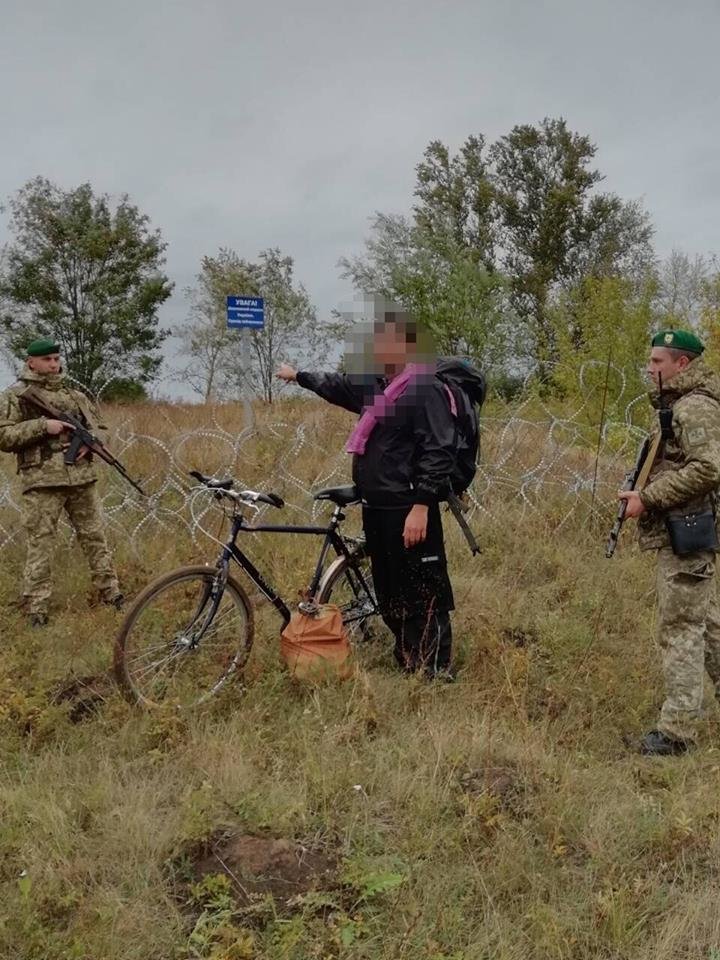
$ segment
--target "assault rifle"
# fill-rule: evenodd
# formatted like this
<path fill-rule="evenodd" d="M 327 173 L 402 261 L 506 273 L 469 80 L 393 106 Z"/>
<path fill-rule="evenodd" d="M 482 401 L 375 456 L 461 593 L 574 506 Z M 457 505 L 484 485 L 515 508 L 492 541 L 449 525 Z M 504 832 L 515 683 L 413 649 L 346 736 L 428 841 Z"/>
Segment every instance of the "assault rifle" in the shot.
<path fill-rule="evenodd" d="M 634 467 L 626 475 L 622 491 L 642 490 L 646 485 L 659 451 L 661 445 L 664 441 L 673 439 L 672 419 L 673 415 L 672 410 L 667 405 L 663 385 L 662 376 L 658 374 L 659 402 L 659 430 L 652 439 L 649 437 L 645 439 L 641 447 Z M 611 558 L 615 551 L 622 526 L 624 522 L 627 505 L 627 500 L 621 500 L 615 523 L 609 535 L 606 548 L 606 557 Z"/>
<path fill-rule="evenodd" d="M 33 388 L 29 387 L 19 395 L 21 399 L 35 407 L 39 412 L 49 417 L 66 423 L 72 429 L 72 435 L 69 443 L 64 452 L 64 462 L 69 465 L 75 464 L 79 458 L 87 452 L 94 454 L 111 466 L 130 484 L 142 495 L 146 495 L 139 483 L 132 478 L 120 461 L 112 455 L 103 444 L 101 440 L 93 435 L 80 420 L 71 414 L 59 411 L 44 400 Z"/>
<path fill-rule="evenodd" d="M 651 443 L 650 438 L 646 438 L 641 447 L 635 464 L 631 470 L 627 473 L 622 487 L 622 491 L 640 490 L 645 484 L 656 455 L 660 439 L 659 435 L 652 444 L 653 451 L 650 457 Z M 621 500 L 619 504 L 616 519 L 607 541 L 606 550 L 606 557 L 611 558 L 614 554 L 625 518 L 627 504 L 627 500 Z"/>

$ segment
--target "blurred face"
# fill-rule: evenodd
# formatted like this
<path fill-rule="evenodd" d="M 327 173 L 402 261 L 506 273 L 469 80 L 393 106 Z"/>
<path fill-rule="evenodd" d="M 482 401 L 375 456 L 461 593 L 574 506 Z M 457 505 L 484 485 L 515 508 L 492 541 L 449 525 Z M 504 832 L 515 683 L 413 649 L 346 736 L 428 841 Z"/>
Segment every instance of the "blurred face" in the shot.
<path fill-rule="evenodd" d="M 400 370 L 410 361 L 414 353 L 413 345 L 406 342 L 404 329 L 393 323 L 387 323 L 380 326 L 375 332 L 373 340 L 373 348 L 374 358 L 377 364 L 384 369 L 386 373 L 391 374 Z"/>
<path fill-rule="evenodd" d="M 60 354 L 52 354 L 45 356 L 28 358 L 28 366 L 35 372 L 39 374 L 55 374 L 59 373 L 61 366 Z"/>

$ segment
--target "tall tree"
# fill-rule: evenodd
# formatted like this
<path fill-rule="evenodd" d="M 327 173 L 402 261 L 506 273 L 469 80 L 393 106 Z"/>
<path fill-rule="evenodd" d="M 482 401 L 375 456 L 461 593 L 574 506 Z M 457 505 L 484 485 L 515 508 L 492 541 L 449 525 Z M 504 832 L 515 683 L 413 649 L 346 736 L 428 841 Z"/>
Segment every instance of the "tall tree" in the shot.
<path fill-rule="evenodd" d="M 709 265 L 703 282 L 702 299 L 697 327 L 706 344 L 707 350 L 704 356 L 709 363 L 717 368 L 720 364 L 720 272 L 717 261 L 713 257 Z"/>
<path fill-rule="evenodd" d="M 522 340 L 519 327 L 509 305 L 507 284 L 499 273 L 488 270 L 473 250 L 457 240 L 453 230 L 441 231 L 426 223 L 422 227 L 412 224 L 405 217 L 378 215 L 374 218 L 364 256 L 341 259 L 342 276 L 351 280 L 355 288 L 367 294 L 378 293 L 389 299 L 403 303 L 417 319 L 431 330 L 440 353 L 466 355 L 482 363 L 488 371 L 497 372 L 507 365 L 508 361 L 522 353 Z"/>
<path fill-rule="evenodd" d="M 183 352 L 189 361 L 185 371 L 193 388 L 207 399 L 247 396 L 257 396 L 270 404 L 275 398 L 275 370 L 282 359 L 290 356 L 297 365 L 311 364 L 320 360 L 326 352 L 335 332 L 332 326 L 318 323 L 315 310 L 303 285 L 295 282 L 293 257 L 283 255 L 276 247 L 260 252 L 257 262 L 246 261 L 232 251 L 222 249 L 216 258 L 204 257 L 196 287 L 190 292 L 191 314 L 182 331 Z M 265 303 L 265 321 L 263 330 L 227 330 L 225 299 L 227 295 L 263 296 Z"/>
<path fill-rule="evenodd" d="M 328 333 L 318 322 L 315 310 L 303 285 L 295 283 L 293 257 L 283 256 L 278 248 L 272 248 L 261 252 L 257 266 L 258 288 L 266 303 L 264 329 L 251 331 L 252 360 L 249 381 L 254 393 L 269 403 L 273 402 L 276 383 L 275 372 L 282 357 L 291 354 L 298 366 L 310 365 L 326 353 Z"/>
<path fill-rule="evenodd" d="M 227 327 L 226 297 L 240 294 L 257 295 L 258 278 L 255 271 L 232 250 L 221 248 L 216 257 L 203 257 L 195 286 L 187 289 L 185 293 L 190 305 L 189 318 L 180 327 L 178 333 L 182 346 L 181 355 L 189 359 L 180 376 L 205 402 L 222 399 L 228 395 L 232 370 L 230 360 L 237 342 L 238 332 Z"/>
<path fill-rule="evenodd" d="M 656 306 L 663 326 L 681 325 L 696 328 L 701 321 L 705 307 L 718 271 L 718 264 L 714 259 L 698 255 L 692 258 L 680 251 L 674 250 L 660 265 L 658 273 Z"/>
<path fill-rule="evenodd" d="M 627 404 L 644 392 L 647 386 L 643 376 L 654 319 L 653 307 L 654 283 L 652 278 L 640 287 L 631 279 L 619 277 L 589 277 L 557 298 L 550 312 L 550 319 L 555 324 L 558 347 L 558 363 L 553 372 L 553 382 L 561 387 L 564 396 L 572 396 L 579 406 L 580 418 L 591 424 L 600 422 L 602 409 L 608 402 L 607 419 L 623 420 Z M 605 382 L 610 388 L 606 395 Z"/>
<path fill-rule="evenodd" d="M 344 272 L 363 293 L 371 292 L 372 285 L 384 278 L 392 296 L 401 297 L 405 285 L 398 278 L 412 279 L 414 287 L 424 286 L 424 299 L 456 310 L 458 297 L 446 297 L 447 277 L 453 277 L 453 288 L 471 281 L 468 308 L 458 323 L 475 325 L 488 301 L 486 295 L 477 299 L 478 281 L 487 289 L 487 278 L 504 274 L 519 340 L 530 348 L 536 364 L 541 366 L 558 359 L 558 345 L 551 313 L 556 299 L 588 277 L 631 277 L 640 289 L 654 262 L 649 219 L 640 205 L 597 190 L 602 177 L 592 165 L 597 147 L 587 138 L 569 130 L 564 120 L 545 119 L 541 124 L 517 126 L 487 149 L 483 136 L 470 136 L 455 156 L 439 141 L 430 142 L 418 167 L 412 220 L 380 214 L 374 216 L 364 255 L 339 261 Z M 468 264 L 482 268 L 473 274 Z"/>
<path fill-rule="evenodd" d="M 428 242 L 436 241 L 439 247 L 447 247 L 449 243 L 458 248 L 467 248 L 473 258 L 491 272 L 495 267 L 494 195 L 495 190 L 485 154 L 485 142 L 483 136 L 471 136 L 462 146 L 458 154 L 451 158 L 448 148 L 439 141 L 432 141 L 424 152 L 423 159 L 417 166 L 415 195 L 418 201 L 413 208 L 415 222 Z"/>
<path fill-rule="evenodd" d="M 159 349 L 168 332 L 159 328 L 157 310 L 170 295 L 173 286 L 163 272 L 165 245 L 159 231 L 151 231 L 148 218 L 123 195 L 114 208 L 107 194 L 96 196 L 88 183 L 66 192 L 41 176 L 28 182 L 9 202 L 10 228 L 14 240 L 6 249 L 0 273 L 0 335 L 6 346 L 18 357 L 29 339 L 40 334 L 54 338 L 62 348 L 68 372 L 93 392 L 117 376 L 145 384 L 155 379 L 162 361 Z"/>
<path fill-rule="evenodd" d="M 594 193 L 603 176 L 591 166 L 597 147 L 586 137 L 569 130 L 565 121 L 545 118 L 538 126 L 520 125 L 496 142 L 490 150 L 493 165 L 499 241 L 502 248 L 502 265 L 510 276 L 516 307 L 520 313 L 531 319 L 534 329 L 536 358 L 540 361 L 556 359 L 557 351 L 553 328 L 548 313 L 553 293 L 559 288 L 568 289 L 585 277 L 617 273 L 624 259 L 635 257 L 652 262 L 650 243 L 652 229 L 646 215 L 637 205 L 627 205 L 614 195 Z"/>

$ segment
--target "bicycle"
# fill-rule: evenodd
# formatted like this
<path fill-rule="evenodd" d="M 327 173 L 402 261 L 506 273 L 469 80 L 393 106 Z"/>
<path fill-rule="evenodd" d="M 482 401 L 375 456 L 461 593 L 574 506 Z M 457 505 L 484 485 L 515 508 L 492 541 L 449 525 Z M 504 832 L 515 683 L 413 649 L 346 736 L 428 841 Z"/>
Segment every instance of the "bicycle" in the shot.
<path fill-rule="evenodd" d="M 241 533 L 277 533 L 324 536 L 312 579 L 299 609 L 311 613 L 318 605 L 333 602 L 340 607 L 351 641 L 368 638 L 371 618 L 379 616 L 364 539 L 342 535 L 340 529 L 347 507 L 360 502 L 355 486 L 325 488 L 314 495 L 316 501 L 331 501 L 335 506 L 327 526 L 278 525 L 249 522 L 242 508 L 263 504 L 282 509 L 284 501 L 276 494 L 234 489 L 234 479 L 215 480 L 193 470 L 190 475 L 219 500 L 231 503 L 231 530 L 215 565 L 191 565 L 175 569 L 154 580 L 136 597 L 123 622 L 114 647 L 114 671 L 120 688 L 129 701 L 149 709 L 168 699 L 180 707 L 196 706 L 209 700 L 232 678 L 241 674 L 249 658 L 254 638 L 253 606 L 242 584 L 231 575 L 230 565 L 233 560 L 276 610 L 285 627 L 291 616 L 288 604 L 235 542 Z M 336 557 L 327 565 L 331 549 Z"/>

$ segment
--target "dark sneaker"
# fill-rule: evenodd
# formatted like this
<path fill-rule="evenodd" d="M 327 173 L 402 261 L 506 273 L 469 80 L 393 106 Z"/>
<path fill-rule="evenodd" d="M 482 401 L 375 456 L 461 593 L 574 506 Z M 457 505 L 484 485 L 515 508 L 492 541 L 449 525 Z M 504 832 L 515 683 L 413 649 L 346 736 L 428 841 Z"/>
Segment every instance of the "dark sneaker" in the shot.
<path fill-rule="evenodd" d="M 30 615 L 30 626 L 35 629 L 44 627 L 48 624 L 49 620 L 48 614 L 44 612 L 32 612 Z"/>
<path fill-rule="evenodd" d="M 690 745 L 687 741 L 679 740 L 670 737 L 661 731 L 656 730 L 652 730 L 641 739 L 639 746 L 639 750 L 641 754 L 651 756 L 672 756 L 681 754 L 687 751 Z"/>

